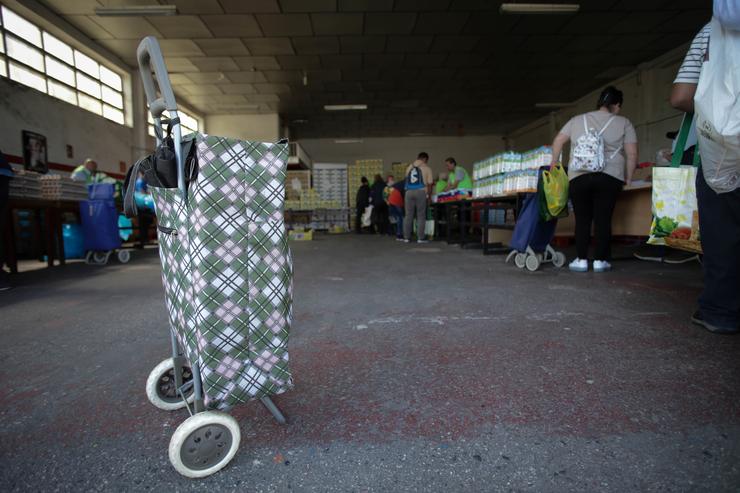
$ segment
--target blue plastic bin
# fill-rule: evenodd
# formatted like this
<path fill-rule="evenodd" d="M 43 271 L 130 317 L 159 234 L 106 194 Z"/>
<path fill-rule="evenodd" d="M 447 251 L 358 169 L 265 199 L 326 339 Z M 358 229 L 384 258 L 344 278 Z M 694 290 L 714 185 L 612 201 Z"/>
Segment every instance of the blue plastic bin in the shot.
<path fill-rule="evenodd" d="M 82 226 L 78 224 L 63 224 L 63 240 L 65 259 L 84 258 L 85 256 L 84 239 L 84 235 Z"/>

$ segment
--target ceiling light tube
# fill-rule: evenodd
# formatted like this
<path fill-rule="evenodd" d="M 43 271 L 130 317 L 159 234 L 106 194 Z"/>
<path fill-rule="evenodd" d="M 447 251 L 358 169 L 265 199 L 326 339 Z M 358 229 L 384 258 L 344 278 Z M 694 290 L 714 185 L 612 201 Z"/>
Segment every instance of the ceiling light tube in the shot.
<path fill-rule="evenodd" d="M 110 16 L 114 17 L 129 16 L 168 16 L 177 15 L 177 9 L 175 5 L 122 5 L 118 6 L 101 6 L 95 7 L 95 14 L 98 16 Z"/>
<path fill-rule="evenodd" d="M 503 3 L 500 8 L 500 13 L 505 14 L 566 14 L 579 12 L 580 4 L 563 4 L 541 3 Z"/>
<path fill-rule="evenodd" d="M 358 144 L 363 143 L 363 139 L 337 139 L 333 141 L 336 144 Z"/>
<path fill-rule="evenodd" d="M 325 105 L 324 108 L 327 111 L 339 111 L 360 110 L 367 110 L 367 104 L 336 104 L 334 105 Z"/>

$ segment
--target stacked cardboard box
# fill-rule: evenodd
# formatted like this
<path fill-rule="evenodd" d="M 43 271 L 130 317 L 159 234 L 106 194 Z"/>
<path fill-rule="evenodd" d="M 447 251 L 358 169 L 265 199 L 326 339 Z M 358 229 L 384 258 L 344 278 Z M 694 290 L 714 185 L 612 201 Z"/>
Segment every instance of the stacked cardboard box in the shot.
<path fill-rule="evenodd" d="M 391 173 L 394 177 L 395 181 L 399 181 L 405 179 L 405 174 L 408 167 L 410 163 L 392 163 Z"/>
<path fill-rule="evenodd" d="M 383 161 L 382 159 L 371 159 L 369 160 L 357 160 L 354 165 L 348 168 L 348 193 L 349 203 L 353 204 L 357 190 L 360 186 L 361 177 L 365 176 L 371 184 L 376 173 L 382 176 L 384 172 Z"/>
<path fill-rule="evenodd" d="M 285 187 L 287 200 L 299 200 L 300 198 L 301 191 L 311 188 L 311 170 L 288 170 L 286 173 L 286 183 Z"/>

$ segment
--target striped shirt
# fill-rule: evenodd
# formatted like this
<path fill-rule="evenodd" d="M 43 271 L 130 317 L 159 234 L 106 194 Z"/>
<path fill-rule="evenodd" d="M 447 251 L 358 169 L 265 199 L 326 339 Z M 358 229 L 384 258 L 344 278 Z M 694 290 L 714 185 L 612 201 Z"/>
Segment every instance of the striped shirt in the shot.
<path fill-rule="evenodd" d="M 709 40 L 711 31 L 711 25 L 707 24 L 695 37 L 679 70 L 674 83 L 679 83 L 698 84 L 702 66 L 706 58 L 708 51 Z"/>

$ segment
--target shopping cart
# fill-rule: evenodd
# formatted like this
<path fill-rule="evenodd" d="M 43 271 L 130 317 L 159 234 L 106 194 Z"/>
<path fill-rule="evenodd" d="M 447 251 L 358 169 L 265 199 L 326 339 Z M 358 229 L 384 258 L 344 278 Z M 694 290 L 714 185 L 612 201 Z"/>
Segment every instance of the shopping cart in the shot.
<path fill-rule="evenodd" d="M 123 249 L 118 226 L 119 213 L 114 200 L 114 184 L 90 184 L 89 189 L 89 199 L 80 202 L 80 215 L 84 239 L 85 261 L 89 264 L 104 265 L 108 263 L 110 257 L 115 253 L 120 263 L 127 263 L 130 259 L 130 250 Z"/>
<path fill-rule="evenodd" d="M 176 103 L 158 43 L 155 37 L 147 37 L 138 45 L 137 57 L 150 111 L 156 126 L 158 152 L 172 144 L 177 185 L 157 182 L 158 173 L 173 176 L 157 166 L 168 164 L 149 156 L 138 162 L 129 174 L 135 178 L 140 168 L 144 171 L 155 203 L 165 295 L 170 320 L 172 356 L 159 363 L 147 378 L 146 393 L 152 405 L 165 410 L 187 409 L 191 416 L 178 426 L 169 443 L 169 459 L 179 473 L 190 478 L 205 477 L 223 468 L 236 454 L 241 436 L 238 422 L 224 411 L 239 403 L 259 399 L 281 425 L 287 420 L 269 397 L 293 387 L 288 367 L 287 339 L 292 315 L 292 262 L 282 215 L 287 144 L 253 143 L 195 133 L 182 138 Z M 170 118 L 166 135 L 161 121 L 166 110 Z M 126 198 L 133 197 L 133 183 L 128 183 Z"/>
<path fill-rule="evenodd" d="M 527 195 L 517 219 L 510 244 L 512 250 L 506 258 L 507 264 L 513 257 L 516 267 L 534 272 L 544 263 L 551 263 L 558 268 L 565 266 L 566 258 L 564 254 L 553 249 L 550 243 L 554 235 L 557 223 L 557 218 L 546 222 L 541 218 L 540 209 L 540 200 L 543 199 L 540 191 Z M 539 169 L 539 178 L 541 182 L 543 169 Z"/>

